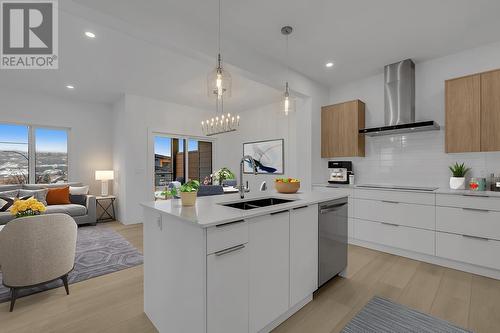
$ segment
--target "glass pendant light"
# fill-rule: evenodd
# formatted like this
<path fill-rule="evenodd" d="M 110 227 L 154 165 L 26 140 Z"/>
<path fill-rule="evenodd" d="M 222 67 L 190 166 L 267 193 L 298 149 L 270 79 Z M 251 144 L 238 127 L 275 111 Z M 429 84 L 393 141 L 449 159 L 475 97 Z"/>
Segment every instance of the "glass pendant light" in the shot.
<path fill-rule="evenodd" d="M 231 87 L 232 89 L 231 75 L 224 69 L 222 64 L 221 47 L 221 0 L 219 0 L 218 3 L 219 7 L 218 40 L 218 49 L 217 64 L 215 69 L 208 74 L 207 79 L 207 93 L 209 97 L 216 95 L 219 100 L 222 96 L 227 97 L 231 97 Z"/>
<path fill-rule="evenodd" d="M 287 80 L 285 84 L 285 91 L 283 94 L 281 103 L 280 112 L 286 116 L 295 111 L 295 101 L 293 97 L 290 92 L 288 80 L 289 73 L 288 52 L 289 54 L 288 39 L 289 35 L 293 32 L 293 28 L 290 26 L 285 26 L 281 29 L 281 33 L 286 37 L 286 56 L 287 76 Z"/>

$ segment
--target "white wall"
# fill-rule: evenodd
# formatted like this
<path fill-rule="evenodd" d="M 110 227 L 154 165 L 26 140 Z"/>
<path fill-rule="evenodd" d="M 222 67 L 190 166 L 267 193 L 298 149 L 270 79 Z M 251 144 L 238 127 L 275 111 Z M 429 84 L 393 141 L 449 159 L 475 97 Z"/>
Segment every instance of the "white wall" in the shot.
<path fill-rule="evenodd" d="M 119 101 L 113 107 L 114 129 L 113 141 L 114 157 L 114 165 L 117 175 L 115 182 L 115 192 L 119 200 L 118 218 L 123 224 L 142 223 L 142 210 L 139 203 L 154 200 L 153 163 L 153 154 L 151 138 L 151 133 L 155 132 L 202 137 L 201 120 L 209 116 L 207 111 L 186 106 L 134 95 L 126 95 Z"/>
<path fill-rule="evenodd" d="M 90 185 L 91 193 L 100 193 L 100 183 L 94 180 L 94 171 L 98 169 L 112 169 L 113 163 L 112 158 L 111 109 L 108 105 L 77 102 L 35 93 L 16 90 L 0 87 L 0 122 L 7 122 L 45 126 L 65 127 L 70 128 L 69 139 L 69 181 L 78 181 Z"/>
<path fill-rule="evenodd" d="M 366 137 L 366 158 L 345 158 L 345 160 L 353 160 L 357 183 L 381 183 L 438 186 L 448 187 L 449 174 L 448 166 L 456 161 L 464 162 L 473 168 L 471 176 L 487 177 L 491 172 L 500 173 L 500 153 L 482 153 L 444 154 L 444 129 L 438 132 L 427 132 L 379 137 Z M 500 42 L 465 51 L 452 55 L 416 64 L 416 120 L 435 120 L 444 128 L 445 113 L 444 80 L 452 78 L 493 69 L 500 68 Z M 342 86 L 332 88 L 330 92 L 330 103 L 333 104 L 354 99 L 360 99 L 366 103 L 366 127 L 382 125 L 384 121 L 384 87 L 383 74 L 381 74 Z M 325 182 L 327 178 L 327 159 L 318 158 L 315 162 L 320 171 L 314 175 L 314 182 Z"/>
<path fill-rule="evenodd" d="M 305 115 L 306 109 L 305 102 L 301 100 L 297 100 L 297 111 L 291 114 L 287 117 L 279 113 L 280 103 L 276 103 L 245 111 L 240 114 L 241 118 L 241 123 L 240 127 L 237 131 L 219 135 L 216 142 L 216 155 L 214 172 L 222 167 L 227 167 L 234 172 L 239 182 L 239 163 L 242 157 L 243 151 L 243 143 L 257 141 L 279 139 L 284 139 L 285 168 L 284 175 L 262 175 L 244 174 L 244 181 L 248 181 L 252 192 L 258 191 L 262 181 L 266 181 L 269 189 L 273 189 L 273 182 L 276 177 L 293 177 L 302 179 L 302 186 L 307 189 L 310 185 L 310 173 L 305 173 L 310 160 L 299 159 L 299 155 L 303 146 L 300 143 L 304 144 L 305 137 L 300 135 L 303 131 L 303 126 L 308 127 L 301 120 Z M 299 128 L 296 124 L 300 124 Z"/>

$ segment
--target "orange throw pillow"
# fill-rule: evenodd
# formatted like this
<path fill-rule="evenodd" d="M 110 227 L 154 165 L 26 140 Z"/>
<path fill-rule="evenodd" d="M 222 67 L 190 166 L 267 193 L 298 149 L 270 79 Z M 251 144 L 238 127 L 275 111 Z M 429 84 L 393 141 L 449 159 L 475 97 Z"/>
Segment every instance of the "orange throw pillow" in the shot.
<path fill-rule="evenodd" d="M 62 188 L 49 188 L 48 191 L 46 199 L 48 205 L 60 205 L 69 204 L 71 203 L 69 197 L 69 186 Z"/>

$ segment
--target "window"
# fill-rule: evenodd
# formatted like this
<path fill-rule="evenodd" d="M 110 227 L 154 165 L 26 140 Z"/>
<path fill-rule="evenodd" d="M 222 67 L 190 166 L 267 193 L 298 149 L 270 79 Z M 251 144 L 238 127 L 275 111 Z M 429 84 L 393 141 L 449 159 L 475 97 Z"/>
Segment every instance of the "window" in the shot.
<path fill-rule="evenodd" d="M 56 129 L 30 126 L 26 125 L 0 124 L 0 184 L 44 183 L 51 183 L 64 182 L 68 181 L 68 129 Z"/>
<path fill-rule="evenodd" d="M 195 179 L 201 182 L 212 173 L 212 142 L 203 141 L 187 138 L 180 138 L 164 135 L 154 135 L 154 182 L 155 198 L 161 198 L 160 193 L 167 187 L 168 183 L 176 180 L 184 184 L 186 178 L 191 180 Z"/>
<path fill-rule="evenodd" d="M 184 161 L 184 139 L 173 138 L 164 136 L 155 136 L 154 142 L 155 166 L 154 173 L 155 171 L 155 191 L 161 191 L 167 186 L 169 182 L 176 180 L 183 182 L 185 178 Z"/>
<path fill-rule="evenodd" d="M 18 125 L 0 124 L 0 184 L 21 184 L 29 182 L 29 143 L 29 130 L 28 126 Z"/>
<path fill-rule="evenodd" d="M 203 182 L 205 178 L 210 176 L 212 173 L 212 142 L 200 141 L 193 139 L 189 139 L 189 157 L 188 155 L 189 166 L 188 171 L 189 179 L 195 179 Z"/>
<path fill-rule="evenodd" d="M 68 139 L 67 130 L 40 128 L 35 128 L 35 182 L 45 184 L 63 182 L 67 182 L 68 178 L 68 156 L 67 151 Z"/>

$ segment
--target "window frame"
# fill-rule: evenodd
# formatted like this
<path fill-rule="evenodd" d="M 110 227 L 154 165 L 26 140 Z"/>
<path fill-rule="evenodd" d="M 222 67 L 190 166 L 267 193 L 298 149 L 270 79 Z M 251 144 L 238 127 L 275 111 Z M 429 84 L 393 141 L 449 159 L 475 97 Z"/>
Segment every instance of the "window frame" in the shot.
<path fill-rule="evenodd" d="M 26 123 L 16 122 L 0 121 L 0 124 L 20 126 L 28 126 L 28 184 L 35 184 L 36 178 L 36 137 L 35 133 L 37 129 L 41 129 L 56 130 L 65 131 L 67 139 L 67 178 L 66 182 L 70 182 L 70 174 L 71 146 L 71 128 L 67 127 L 56 126 L 50 125 L 42 125 Z"/>
<path fill-rule="evenodd" d="M 155 169 L 154 156 L 155 152 L 154 147 L 155 137 L 159 136 L 162 137 L 167 137 L 172 139 L 185 140 L 185 145 L 184 149 L 185 153 L 184 173 L 186 176 L 186 181 L 189 174 L 189 152 L 188 154 L 189 146 L 189 140 L 191 139 L 199 141 L 211 142 L 212 146 L 212 173 L 215 166 L 216 146 L 216 138 L 202 136 L 190 135 L 175 134 L 171 134 L 167 132 L 155 131 L 150 131 L 149 139 L 148 152 L 149 173 L 148 177 L 151 181 L 152 195 L 153 199 L 156 191 L 155 180 Z"/>

